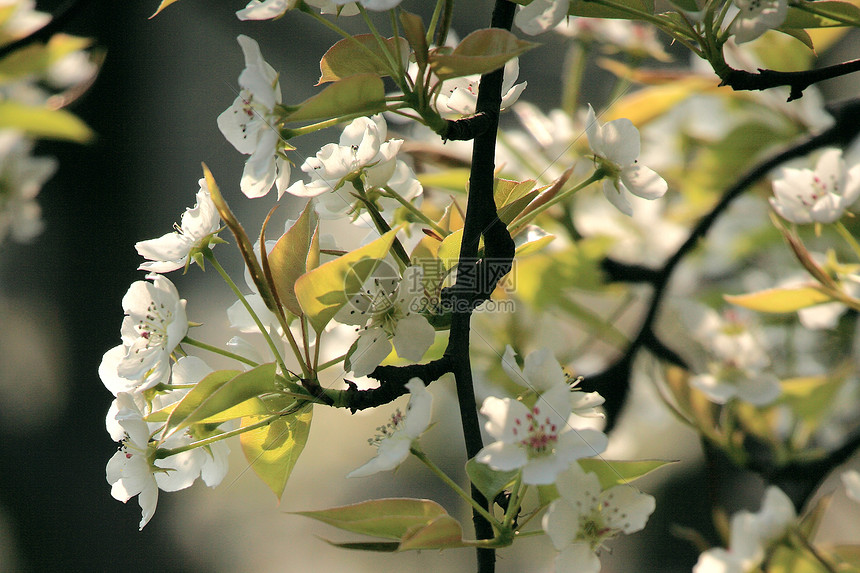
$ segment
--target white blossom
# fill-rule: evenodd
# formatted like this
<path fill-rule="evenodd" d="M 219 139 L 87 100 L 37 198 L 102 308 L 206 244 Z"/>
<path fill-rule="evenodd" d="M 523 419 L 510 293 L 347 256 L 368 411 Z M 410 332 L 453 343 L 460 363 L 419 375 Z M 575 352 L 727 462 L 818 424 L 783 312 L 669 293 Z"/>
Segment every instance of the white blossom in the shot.
<path fill-rule="evenodd" d="M 41 210 L 35 199 L 45 182 L 53 175 L 57 168 L 57 161 L 53 158 L 31 156 L 33 142 L 24 138 L 21 133 L 13 130 L 1 130 L 0 135 L 0 244 L 8 235 L 17 242 L 28 242 L 40 234 L 43 229 Z"/>
<path fill-rule="evenodd" d="M 599 164 L 607 172 L 603 182 L 603 192 L 607 199 L 624 214 L 632 216 L 632 208 L 626 196 L 628 192 L 645 199 L 656 199 L 663 196 L 668 188 L 667 183 L 654 171 L 638 163 L 638 158 L 640 151 L 640 139 L 638 129 L 626 118 L 618 119 L 602 125 L 598 122 L 593 109 L 590 105 L 586 121 L 586 132 L 589 144 Z"/>
<path fill-rule="evenodd" d="M 773 181 L 774 197 L 770 198 L 770 202 L 775 211 L 786 220 L 797 224 L 822 223 L 831 223 L 840 219 L 847 208 L 860 197 L 860 162 L 847 168 L 840 149 L 833 148 L 825 151 L 818 159 L 815 170 L 787 168 L 782 170 L 779 177 Z"/>
<path fill-rule="evenodd" d="M 383 11 L 391 9 L 400 4 L 402 0 L 357 0 L 357 3 L 370 10 L 379 11 Z M 355 4 L 354 0 L 333 0 L 336 5 L 342 5 Z"/>
<path fill-rule="evenodd" d="M 471 115 L 476 112 L 477 99 L 480 76 L 476 75 L 471 75 L 451 79 L 444 81 L 438 94 L 434 100 L 434 104 L 439 114 L 446 118 Z M 503 75 L 501 110 L 503 110 L 514 104 L 527 86 L 527 82 L 516 84 L 519 72 L 518 58 L 513 58 L 505 64 Z"/>
<path fill-rule="evenodd" d="M 846 490 L 846 493 L 849 498 L 860 503 L 860 473 L 856 470 L 847 470 L 841 474 L 841 480 Z"/>
<path fill-rule="evenodd" d="M 205 246 L 209 237 L 218 230 L 220 223 L 220 216 L 211 198 L 205 179 L 201 178 L 198 183 L 200 188 L 196 195 L 197 201 L 193 208 L 188 208 L 181 218 L 181 223 L 174 232 L 166 234 L 159 238 L 136 243 L 135 248 L 139 254 L 150 261 L 141 264 L 138 269 L 160 273 L 170 272 L 186 266 L 193 250 Z"/>
<path fill-rule="evenodd" d="M 379 435 L 368 441 L 379 450 L 377 455 L 362 466 L 349 473 L 346 477 L 364 477 L 383 471 L 395 469 L 408 457 L 412 445 L 428 427 L 431 421 L 432 401 L 432 396 L 419 378 L 412 378 L 405 386 L 410 392 L 410 398 L 405 415 L 398 409 L 391 417 L 387 424 L 378 428 Z"/>
<path fill-rule="evenodd" d="M 240 152 L 250 156 L 246 162 L 240 185 L 242 191 L 247 197 L 256 198 L 266 195 L 276 183 L 279 199 L 289 183 L 290 171 L 289 163 L 283 156 L 284 143 L 281 139 L 278 126 L 278 118 L 274 111 L 275 106 L 281 103 L 281 92 L 278 74 L 263 58 L 257 41 L 241 34 L 237 39 L 243 51 L 245 59 L 245 68 L 239 76 L 240 93 L 231 106 L 217 117 L 217 124 L 225 138 Z"/>
<path fill-rule="evenodd" d="M 435 329 L 420 312 L 427 305 L 423 285 L 423 269 L 419 267 L 409 267 L 403 271 L 402 278 L 373 276 L 367 280 L 360 291 L 351 295 L 349 301 L 334 317 L 339 323 L 359 326 L 360 333 L 353 352 L 349 357 L 350 366 L 356 376 L 367 376 L 389 355 L 393 346 L 399 357 L 415 362 L 419 361 L 432 344 L 435 337 Z"/>
<path fill-rule="evenodd" d="M 788 5 L 787 0 L 732 0 L 738 11 L 730 23 L 729 30 L 734 36 L 735 42 L 739 44 L 754 40 L 769 30 L 777 28 L 782 25 L 786 18 L 788 11 Z"/>
<path fill-rule="evenodd" d="M 521 6 L 515 17 L 514 22 L 517 27 L 526 34 L 531 35 L 537 35 L 545 32 L 555 27 L 567 16 L 570 0 L 534 0 L 526 6 Z"/>
<path fill-rule="evenodd" d="M 602 492 L 597 474 L 585 473 L 577 463 L 572 463 L 568 469 L 560 473 L 555 483 L 560 497 L 552 502 L 541 523 L 559 554 L 555 558 L 556 573 L 599 573 L 600 563 L 596 553 L 606 541 L 622 533 L 629 534 L 642 530 L 656 505 L 654 497 L 643 493 L 629 485 L 617 485 Z"/>
<path fill-rule="evenodd" d="M 694 568 L 692 573 L 743 573 L 754 570 L 763 560 L 769 545 L 784 535 L 787 528 L 796 519 L 796 513 L 790 499 L 777 486 L 769 486 L 767 490 L 759 513 L 740 511 L 732 516 L 731 523 L 730 543 L 728 549 L 716 548 L 703 552 Z"/>

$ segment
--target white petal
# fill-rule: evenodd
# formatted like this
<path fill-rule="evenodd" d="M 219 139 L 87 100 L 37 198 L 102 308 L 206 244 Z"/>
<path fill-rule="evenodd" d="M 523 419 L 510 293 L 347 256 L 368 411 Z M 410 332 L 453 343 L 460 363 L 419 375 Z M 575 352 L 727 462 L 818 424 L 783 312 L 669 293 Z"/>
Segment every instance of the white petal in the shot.
<path fill-rule="evenodd" d="M 725 404 L 728 400 L 737 395 L 737 387 L 732 384 L 722 382 L 714 376 L 709 374 L 695 375 L 689 381 L 690 385 L 700 390 L 712 401 L 718 404 Z"/>
<path fill-rule="evenodd" d="M 623 168 L 620 175 L 621 180 L 630 193 L 645 199 L 653 200 L 661 197 L 666 193 L 668 186 L 666 182 L 659 174 L 647 167 L 636 163 L 636 164 Z"/>
<path fill-rule="evenodd" d="M 605 158 L 622 167 L 631 166 L 640 154 L 640 136 L 638 130 L 629 119 L 621 118 L 609 122 L 602 126 L 602 145 Z"/>
<path fill-rule="evenodd" d="M 250 198 L 258 198 L 267 194 L 274 183 L 277 175 L 275 149 L 280 134 L 268 127 L 260 133 L 255 150 L 246 162 L 240 186 L 243 193 Z"/>
<path fill-rule="evenodd" d="M 565 390 L 569 390 L 565 381 L 564 374 L 561 366 L 554 356 L 551 350 L 547 348 L 542 348 L 531 353 L 526 357 L 524 362 L 523 373 L 533 389 L 539 393 L 546 392 L 560 385 L 564 386 Z"/>
<path fill-rule="evenodd" d="M 569 463 L 577 459 L 595 456 L 603 453 L 608 445 L 608 438 L 604 433 L 597 430 L 587 429 L 573 429 L 560 435 L 556 449 L 556 455 Z"/>
<path fill-rule="evenodd" d="M 626 484 L 613 487 L 601 494 L 600 498 L 604 505 L 602 511 L 608 525 L 614 529 L 618 529 L 628 534 L 642 530 L 645 526 L 649 517 L 653 512 L 656 506 L 655 498 L 639 491 L 635 488 Z"/>
<path fill-rule="evenodd" d="M 488 465 L 494 470 L 507 471 L 517 469 L 525 466 L 528 461 L 527 453 L 521 448 L 515 445 L 497 441 L 485 447 L 476 455 L 475 460 Z"/>
<path fill-rule="evenodd" d="M 737 389 L 737 394 L 739 398 L 756 406 L 763 406 L 772 403 L 781 393 L 781 387 L 778 379 L 773 374 L 761 374 L 751 377 L 739 385 Z"/>
<path fill-rule="evenodd" d="M 413 439 L 417 438 L 429 427 L 431 420 L 433 397 L 424 384 L 419 378 L 413 378 L 406 385 L 411 394 L 403 430 L 406 435 Z"/>
<path fill-rule="evenodd" d="M 860 473 L 855 470 L 849 470 L 841 473 L 841 479 L 846 490 L 846 493 L 849 498 L 860 503 Z"/>
<path fill-rule="evenodd" d="M 607 200 L 621 212 L 631 217 L 633 213 L 632 208 L 626 196 L 627 190 L 620 182 L 613 181 L 605 178 L 602 183 L 603 192 Z"/>
<path fill-rule="evenodd" d="M 236 12 L 238 19 L 243 20 L 266 20 L 275 18 L 282 15 L 296 4 L 296 0 L 267 0 L 263 2 L 256 0 L 252 0 L 245 8 Z"/>
<path fill-rule="evenodd" d="M 349 359 L 355 376 L 365 376 L 371 373 L 388 355 L 391 351 L 392 347 L 385 332 L 380 328 L 370 328 L 362 332 L 358 339 L 356 350 Z"/>
<path fill-rule="evenodd" d="M 397 352 L 398 356 L 414 362 L 420 361 L 435 339 L 435 330 L 423 315 L 415 313 L 408 316 L 398 321 L 393 339 L 394 346 Z"/>
<path fill-rule="evenodd" d="M 393 470 L 401 464 L 408 456 L 410 452 L 411 441 L 406 439 L 401 439 L 397 440 L 385 440 L 379 444 L 379 451 L 377 455 L 362 466 L 351 472 L 347 475 L 348 478 L 357 477 L 365 477 L 383 471 Z"/>
<path fill-rule="evenodd" d="M 208 451 L 204 451 L 206 458 L 201 470 L 201 477 L 208 487 L 214 487 L 221 483 L 229 468 L 229 447 L 226 441 L 221 440 L 209 446 Z"/>
<path fill-rule="evenodd" d="M 565 499 L 559 498 L 552 502 L 542 520 L 542 527 L 550 538 L 556 550 L 560 551 L 564 549 L 575 540 L 579 527 L 579 520 L 580 514 L 578 510 Z"/>
<path fill-rule="evenodd" d="M 535 0 L 530 4 L 522 7 L 515 17 L 515 23 L 518 28 L 526 34 L 531 35 L 537 35 L 543 33 L 559 24 L 566 17 L 569 4 L 569 0 Z"/>
<path fill-rule="evenodd" d="M 556 567 L 556 573 L 599 573 L 601 569 L 601 565 L 598 557 L 591 549 L 588 543 L 582 542 L 578 542 L 569 546 L 558 555 L 555 561 Z"/>
<path fill-rule="evenodd" d="M 533 485 L 549 485 L 555 482 L 559 473 L 569 466 L 569 462 L 556 455 L 549 455 L 542 457 L 530 459 L 523 468 L 522 473 L 522 477 L 523 483 Z"/>

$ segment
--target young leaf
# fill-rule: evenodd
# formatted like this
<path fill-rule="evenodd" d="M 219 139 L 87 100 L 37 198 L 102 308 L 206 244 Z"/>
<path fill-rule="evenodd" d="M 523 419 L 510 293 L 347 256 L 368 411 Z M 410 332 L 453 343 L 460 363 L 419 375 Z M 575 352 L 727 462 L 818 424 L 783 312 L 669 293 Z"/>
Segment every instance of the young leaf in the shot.
<path fill-rule="evenodd" d="M 462 527 L 458 521 L 449 515 L 444 515 L 438 517 L 426 525 L 409 531 L 402 538 L 397 551 L 429 549 L 440 549 L 460 547 L 464 547 Z"/>
<path fill-rule="evenodd" d="M 296 316 L 300 316 L 302 311 L 295 294 L 294 288 L 297 279 L 308 271 L 308 261 L 313 245 L 313 240 L 318 227 L 318 219 L 311 201 L 309 201 L 299 217 L 293 225 L 278 241 L 268 256 L 268 262 L 277 294 L 283 306 Z"/>
<path fill-rule="evenodd" d="M 395 42 L 399 41 L 400 45 L 399 50 L 401 57 L 408 56 L 409 46 L 405 38 L 390 38 L 385 41 L 385 52 L 373 34 L 363 34 L 340 40 L 325 53 L 320 62 L 321 76 L 317 84 L 341 80 L 359 74 L 372 74 L 382 77 L 389 76 L 398 71 L 391 68 L 391 62 L 397 62 L 398 51 Z"/>
<path fill-rule="evenodd" d="M 232 371 L 217 371 L 207 376 L 191 389 L 174 409 L 167 421 L 164 434 L 165 438 L 177 431 L 221 413 L 254 397 L 277 390 L 276 381 L 276 363 L 267 363 L 243 373 Z"/>
<path fill-rule="evenodd" d="M 298 413 L 282 417 L 267 426 L 248 431 L 240 435 L 240 442 L 244 453 L 252 469 L 280 500 L 289 477 L 307 441 L 312 419 L 313 406 L 309 404 Z M 257 417 L 247 417 L 242 419 L 243 428 L 258 421 Z"/>
<path fill-rule="evenodd" d="M 519 470 L 513 470 L 504 472 L 491 469 L 487 464 L 476 462 L 474 458 L 467 461 L 466 466 L 466 471 L 472 484 L 489 500 L 493 500 L 498 494 L 512 484 Z"/>
<path fill-rule="evenodd" d="M 149 17 L 150 19 L 155 17 L 156 16 L 167 7 L 172 4 L 179 0 L 162 0 L 155 13 L 154 13 Z"/>
<path fill-rule="evenodd" d="M 348 295 L 357 292 L 379 263 L 386 255 L 390 249 L 398 229 L 394 229 L 367 245 L 320 266 L 299 277 L 295 283 L 295 294 L 303 312 L 310 320 L 315 330 L 319 333 L 348 300 Z"/>
<path fill-rule="evenodd" d="M 430 500 L 403 498 L 388 498 L 362 502 L 350 505 L 315 511 L 303 511 L 295 513 L 321 521 L 343 530 L 373 536 L 398 540 L 411 532 L 416 532 L 421 528 L 425 527 L 440 517 L 448 515 L 444 508 L 435 502 Z"/>
<path fill-rule="evenodd" d="M 33 137 L 72 141 L 85 144 L 94 138 L 95 134 L 83 121 L 73 114 L 63 109 L 50 109 L 43 107 L 26 105 L 15 101 L 7 100 L 0 103 L 0 128 L 4 129 L 8 128 L 20 130 Z"/>
<path fill-rule="evenodd" d="M 774 313 L 788 313 L 819 304 L 832 301 L 831 297 L 814 286 L 800 286 L 798 287 L 780 287 L 767 289 L 751 293 L 738 295 L 724 295 L 724 299 L 729 303 L 759 312 Z"/>
<path fill-rule="evenodd" d="M 299 104 L 297 109 L 286 117 L 286 121 L 291 122 L 321 120 L 355 114 L 362 114 L 371 115 L 386 110 L 384 86 L 380 77 L 375 74 L 357 74 L 331 84 L 317 94 Z"/>
<path fill-rule="evenodd" d="M 848 2 L 821 0 L 810 2 L 801 0 L 794 6 L 789 6 L 788 13 L 782 28 L 814 28 L 844 26 L 860 26 L 860 8 Z"/>
<path fill-rule="evenodd" d="M 581 459 L 577 461 L 585 472 L 591 472 L 597 474 L 602 489 L 607 489 L 616 485 L 624 485 L 668 464 L 675 463 L 675 461 L 661 460 L 607 460 L 597 458 L 593 459 Z"/>
<path fill-rule="evenodd" d="M 630 10 L 606 6 L 587 0 L 571 0 L 569 5 L 568 14 L 574 16 L 599 18 L 632 20 L 639 19 L 635 13 L 643 13 L 653 15 L 655 10 L 654 0 L 618 0 L 613 3 L 629 9 Z"/>
<path fill-rule="evenodd" d="M 400 10 L 400 20 L 403 27 L 404 34 L 408 42 L 414 53 L 416 61 L 420 66 L 426 66 L 429 60 L 429 50 L 426 38 L 426 30 L 421 17 L 404 10 Z"/>
<path fill-rule="evenodd" d="M 434 73 L 442 80 L 458 77 L 491 72 L 504 66 L 506 62 L 536 46 L 536 44 L 518 39 L 515 35 L 508 31 L 496 28 L 477 30 L 466 36 L 450 54 L 435 52 L 430 55 L 430 66 Z"/>

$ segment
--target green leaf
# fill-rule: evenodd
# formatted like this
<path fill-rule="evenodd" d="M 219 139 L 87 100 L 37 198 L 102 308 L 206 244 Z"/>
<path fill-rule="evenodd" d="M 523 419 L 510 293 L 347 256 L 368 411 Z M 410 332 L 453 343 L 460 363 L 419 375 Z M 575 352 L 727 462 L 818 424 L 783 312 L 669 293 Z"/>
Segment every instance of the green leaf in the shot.
<path fill-rule="evenodd" d="M 466 462 L 466 471 L 472 484 L 484 495 L 487 500 L 493 500 L 502 491 L 511 485 L 519 472 L 519 470 L 503 471 L 492 470 L 487 464 L 479 463 L 473 458 Z"/>
<path fill-rule="evenodd" d="M 664 460 L 608 460 L 596 458 L 592 459 L 579 459 L 578 463 L 586 473 L 591 472 L 597 474 L 602 490 L 618 485 L 625 485 L 663 466 L 677 462 Z"/>
<path fill-rule="evenodd" d="M 280 501 L 288 479 L 308 439 L 312 419 L 313 407 L 309 403 L 304 409 L 295 414 L 281 417 L 267 426 L 245 432 L 240 435 L 240 442 L 244 453 L 251 467 L 261 480 L 270 488 Z M 245 427 L 259 420 L 255 417 L 247 417 L 242 419 L 242 426 Z"/>
<path fill-rule="evenodd" d="M 156 11 L 150 18 L 152 18 L 156 16 L 167 7 L 172 4 L 179 0 L 162 0 Z"/>
<path fill-rule="evenodd" d="M 327 543 L 333 546 L 346 549 L 392 553 L 397 551 L 401 543 L 395 542 L 334 542 L 326 539 L 322 539 Z"/>
<path fill-rule="evenodd" d="M 85 123 L 72 113 L 62 109 L 55 110 L 37 106 L 30 106 L 9 100 L 0 102 L 0 129 L 12 128 L 23 131 L 31 137 L 72 141 L 80 143 L 90 142 L 94 137 L 94 133 Z"/>
<path fill-rule="evenodd" d="M 357 292 L 389 251 L 398 229 L 394 229 L 367 245 L 320 266 L 299 277 L 295 283 L 295 294 L 303 312 L 310 320 L 315 330 L 319 333 L 348 300 L 349 295 Z"/>
<path fill-rule="evenodd" d="M 613 3 L 630 9 L 630 11 L 618 8 L 606 6 L 587 0 L 571 0 L 567 14 L 574 16 L 600 18 L 633 20 L 638 19 L 635 12 L 642 12 L 653 15 L 655 10 L 654 4 L 654 0 L 613 0 Z"/>
<path fill-rule="evenodd" d="M 518 233 L 514 239 L 516 247 L 515 254 L 516 258 L 524 257 L 538 252 L 555 239 L 555 235 L 548 233 L 540 227 L 533 225 L 528 225 L 522 232 Z"/>
<path fill-rule="evenodd" d="M 203 419 L 196 423 L 201 424 L 219 424 L 231 420 L 240 418 L 245 416 L 270 414 L 271 412 L 269 408 L 264 401 L 256 397 L 254 397 L 228 409 Z M 163 422 L 167 421 L 170 415 L 180 402 L 176 402 L 161 409 L 153 412 L 145 417 L 147 422 Z M 240 373 L 236 370 L 236 374 Z"/>
<path fill-rule="evenodd" d="M 309 271 L 308 262 L 309 257 L 318 259 L 318 244 L 316 254 L 310 255 L 313 245 L 313 241 L 318 225 L 318 219 L 314 210 L 313 203 L 309 201 L 299 217 L 293 225 L 278 241 L 268 256 L 268 261 L 274 285 L 282 305 L 294 315 L 299 316 L 303 313 L 295 294 L 295 284 L 298 278 Z"/>
<path fill-rule="evenodd" d="M 417 176 L 423 187 L 434 187 L 457 193 L 464 193 L 470 176 L 470 169 L 466 168 L 451 168 L 437 171 L 421 173 Z"/>
<path fill-rule="evenodd" d="M 741 295 L 724 295 L 724 299 L 729 303 L 759 312 L 772 313 L 790 313 L 805 308 L 832 301 L 831 297 L 814 286 L 800 286 L 798 287 L 778 287 Z"/>
<path fill-rule="evenodd" d="M 425 526 L 412 529 L 402 537 L 398 551 L 430 549 L 440 549 L 460 547 L 464 547 L 462 527 L 458 521 L 449 515 L 444 515 L 436 518 Z"/>
<path fill-rule="evenodd" d="M 295 512 L 295 513 L 321 521 L 343 530 L 378 537 L 399 540 L 407 534 L 416 532 L 440 517 L 448 515 L 443 507 L 431 500 L 404 498 L 385 498 L 387 499 L 371 500 L 350 505 L 337 507 L 324 510 Z"/>
<path fill-rule="evenodd" d="M 177 431 L 221 413 L 254 397 L 267 393 L 277 391 L 276 380 L 276 363 L 267 363 L 243 373 L 229 370 L 217 371 L 207 376 L 188 392 L 174 409 L 167 421 L 164 434 L 165 438 Z"/>
<path fill-rule="evenodd" d="M 851 3 L 838 1 L 822 0 L 807 2 L 802 0 L 789 7 L 787 17 L 781 28 L 815 28 L 845 26 L 860 26 L 860 8 Z"/>
<path fill-rule="evenodd" d="M 446 271 L 451 269 L 458 263 L 462 240 L 463 230 L 460 229 L 453 232 L 444 239 L 440 245 L 437 252 L 437 256 L 442 263 Z"/>
<path fill-rule="evenodd" d="M 506 62 L 536 46 L 536 44 L 518 39 L 515 35 L 508 31 L 496 28 L 476 30 L 464 38 L 450 54 L 445 54 L 438 51 L 430 54 L 430 66 L 434 73 L 442 80 L 458 77 L 491 72 L 502 67 Z"/>
<path fill-rule="evenodd" d="M 426 38 L 426 30 L 421 17 L 401 9 L 400 12 L 400 20 L 403 27 L 404 34 L 410 46 L 414 53 L 416 61 L 420 66 L 425 66 L 429 60 L 429 50 Z"/>
<path fill-rule="evenodd" d="M 391 62 L 398 62 L 398 50 L 395 42 L 400 42 L 399 54 L 408 55 L 409 45 L 405 38 L 391 38 L 384 40 L 386 50 L 383 50 L 374 34 L 363 34 L 340 40 L 336 43 L 325 53 L 320 62 L 321 76 L 317 84 L 341 80 L 359 74 L 373 74 L 380 77 L 389 76 L 398 72 L 391 68 Z"/>
<path fill-rule="evenodd" d="M 801 42 L 810 50 L 814 52 L 815 49 L 813 41 L 808 32 L 804 29 L 780 27 L 775 29 L 778 31 L 789 36 L 793 37 Z"/>
<path fill-rule="evenodd" d="M 835 397 L 845 380 L 845 375 L 821 375 L 815 376 L 796 378 L 781 381 L 782 393 L 780 397 L 780 403 L 787 404 L 796 415 L 811 425 L 816 426 L 821 422 L 823 417 L 830 411 Z"/>
<path fill-rule="evenodd" d="M 299 104 L 297 109 L 286 117 L 286 122 L 300 122 L 326 119 L 346 116 L 354 114 L 362 114 L 371 115 L 386 110 L 384 86 L 381 78 L 374 74 L 357 74 L 331 84 L 317 94 Z"/>

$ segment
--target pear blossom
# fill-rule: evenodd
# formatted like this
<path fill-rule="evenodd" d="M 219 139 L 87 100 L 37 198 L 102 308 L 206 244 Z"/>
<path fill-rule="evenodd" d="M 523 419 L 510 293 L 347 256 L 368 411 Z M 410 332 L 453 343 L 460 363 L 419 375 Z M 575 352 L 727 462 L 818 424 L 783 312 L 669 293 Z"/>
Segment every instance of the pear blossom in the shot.
<path fill-rule="evenodd" d="M 333 317 L 338 322 L 359 327 L 360 334 L 348 359 L 353 373 L 357 376 L 367 376 L 388 356 L 394 346 L 398 356 L 414 362 L 420 361 L 435 339 L 435 329 L 420 312 L 427 303 L 423 286 L 423 267 L 406 267 L 401 279 L 395 277 L 383 278 L 376 276 L 369 278 L 358 293 L 351 295 L 347 304 Z"/>
<path fill-rule="evenodd" d="M 530 35 L 539 35 L 557 26 L 568 14 L 570 0 L 534 0 L 526 6 L 521 6 L 518 12 L 515 16 L 514 23 L 523 33 Z"/>
<path fill-rule="evenodd" d="M 559 473 L 577 459 L 598 455 L 605 450 L 608 440 L 604 433 L 593 429 L 576 429 L 570 423 L 576 419 L 573 415 L 581 412 L 585 415 L 593 414 L 594 401 L 590 399 L 582 402 L 572 399 L 569 385 L 551 381 L 553 377 L 562 378 L 563 374 L 557 362 L 548 360 L 542 352 L 527 363 L 528 378 L 539 387 L 550 387 L 541 393 L 531 408 L 519 400 L 490 396 L 484 400 L 480 412 L 488 418 L 484 428 L 496 441 L 483 448 L 475 457 L 476 461 L 487 464 L 494 470 L 508 471 L 522 468 L 523 483 L 544 485 L 553 483 Z"/>
<path fill-rule="evenodd" d="M 777 179 L 773 181 L 774 197 L 769 199 L 771 205 L 780 216 L 789 221 L 798 224 L 821 223 L 831 223 L 840 219 L 847 208 L 860 197 L 860 163 L 855 163 L 848 169 L 841 150 L 834 148 L 825 150 L 818 160 L 814 171 L 809 169 L 784 168 Z"/>
<path fill-rule="evenodd" d="M 257 42 L 241 34 L 237 39 L 243 51 L 245 59 L 245 68 L 239 76 L 240 93 L 231 106 L 217 117 L 217 125 L 227 140 L 240 152 L 250 156 L 246 163 L 240 185 L 242 192 L 250 198 L 263 197 L 276 183 L 279 199 L 289 183 L 290 167 L 283 154 L 287 144 L 281 140 L 278 123 L 280 119 L 273 109 L 280 104 L 282 98 L 278 75 L 272 67 L 263 59 Z"/>
<path fill-rule="evenodd" d="M 241 20 L 265 20 L 278 18 L 282 16 L 288 11 L 295 9 L 299 4 L 299 0 L 251 0 L 245 8 L 236 12 L 237 17 Z M 322 14 L 335 14 L 341 16 L 351 16 L 359 13 L 358 8 L 353 1 L 345 5 L 339 5 L 333 0 L 304 0 L 304 3 L 320 10 Z"/>
<path fill-rule="evenodd" d="M 227 469 L 228 446 L 220 441 L 210 445 L 206 452 L 200 447 L 161 459 L 157 459 L 155 443 L 151 438 L 163 425 L 156 423 L 148 423 L 144 420 L 148 407 L 141 395 L 119 392 L 108 416 L 108 429 L 112 436 L 122 442 L 121 447 L 108 462 L 106 469 L 106 478 L 111 487 L 111 496 L 124 503 L 136 495 L 142 511 L 142 518 L 139 526 L 142 530 L 155 513 L 159 489 L 166 491 L 177 491 L 191 486 L 198 476 L 202 476 L 206 484 L 213 487 L 222 481 Z M 167 438 L 162 445 L 166 448 L 174 448 L 191 443 L 192 437 L 186 434 L 176 434 Z M 187 364 L 190 372 L 199 371 L 199 364 Z"/>
<path fill-rule="evenodd" d="M 570 392 L 572 414 L 583 417 L 603 417 L 603 413 L 598 411 L 598 407 L 604 403 L 603 397 L 597 392 L 586 393 L 574 388 L 577 382 L 572 383 L 549 348 L 543 348 L 533 351 L 525 357 L 523 369 L 519 368 L 516 361 L 513 348 L 508 344 L 502 359 L 502 368 L 513 382 L 521 386 L 525 386 L 537 394 L 542 394 L 559 387 L 566 388 Z"/>
<path fill-rule="evenodd" d="M 370 117 L 361 117 L 354 120 L 345 128 L 337 144 L 333 143 L 324 145 L 315 156 L 307 159 L 301 166 L 302 171 L 310 174 L 311 180 L 306 183 L 300 180 L 289 187 L 287 192 L 300 197 L 319 197 L 316 207 L 317 212 L 321 217 L 336 218 L 353 209 L 356 199 L 351 194 L 354 190 L 349 182 L 353 180 L 361 180 L 365 195 L 377 203 L 385 201 L 378 197 L 380 188 L 388 187 L 409 201 L 421 194 L 422 189 L 414 174 L 403 161 L 395 158 L 403 143 L 401 139 L 387 140 L 387 125 L 381 114 Z M 396 200 L 390 199 L 390 203 L 392 212 Z"/>
<path fill-rule="evenodd" d="M 632 215 L 632 208 L 626 196 L 628 192 L 645 199 L 653 200 L 663 196 L 668 188 L 667 183 L 654 171 L 638 163 L 640 148 L 639 132 L 629 119 L 624 118 L 615 120 L 603 125 L 598 122 L 593 108 L 589 106 L 586 122 L 586 132 L 589 144 L 600 167 L 606 171 L 603 187 L 604 196 L 625 215 Z"/>
<path fill-rule="evenodd" d="M 690 380 L 690 384 L 705 393 L 710 400 L 722 405 L 734 397 L 758 406 L 770 404 L 782 393 L 778 378 L 767 370 L 771 362 L 757 335 L 734 313 L 727 313 L 724 321 L 714 310 L 707 309 L 703 315 L 694 336 L 704 347 L 708 353 L 707 372 L 694 375 Z"/>
<path fill-rule="evenodd" d="M 53 175 L 57 168 L 57 161 L 51 157 L 32 157 L 33 142 L 24 138 L 22 134 L 14 130 L 1 130 L 0 135 L 0 244 L 8 235 L 17 242 L 24 243 L 30 241 L 42 232 L 43 226 L 41 218 L 41 210 L 35 199 L 44 183 Z"/>
<path fill-rule="evenodd" d="M 105 386 L 114 393 L 145 390 L 167 380 L 170 372 L 169 356 L 187 333 L 188 325 L 185 309 L 186 301 L 179 298 L 178 292 L 172 282 L 160 275 L 148 275 L 152 282 L 138 281 L 132 284 L 121 303 L 126 314 L 121 327 L 122 345 L 109 350 L 103 357 L 99 372 Z"/>
<path fill-rule="evenodd" d="M 560 497 L 553 501 L 542 520 L 542 526 L 558 552 L 555 562 L 555 573 L 599 573 L 601 564 L 596 553 L 606 541 L 622 533 L 629 534 L 642 530 L 656 506 L 655 497 L 642 493 L 630 485 L 618 485 L 602 492 L 597 474 L 585 473 L 577 463 L 572 463 L 569 468 L 559 474 L 556 483 Z"/>
<path fill-rule="evenodd" d="M 790 499 L 777 486 L 769 486 L 766 491 L 760 511 L 756 513 L 741 511 L 732 516 L 729 549 L 713 548 L 702 553 L 693 569 L 693 573 L 745 573 L 759 566 L 766 555 L 768 546 L 783 536 L 789 526 L 796 518 L 796 513 Z"/>
<path fill-rule="evenodd" d="M 186 266 L 193 251 L 207 245 L 211 236 L 219 229 L 220 217 L 216 207 L 211 198 L 205 179 L 201 178 L 198 182 L 200 188 L 196 195 L 197 201 L 193 208 L 188 208 L 181 218 L 181 223 L 174 232 L 166 234 L 159 238 L 136 243 L 135 248 L 139 254 L 150 261 L 141 264 L 138 269 L 160 273 L 170 272 Z"/>
<path fill-rule="evenodd" d="M 378 449 L 377 455 L 362 466 L 349 473 L 346 477 L 364 477 L 383 471 L 395 469 L 408 457 L 412 445 L 428 427 L 431 420 L 432 396 L 423 383 L 419 378 L 412 378 L 405 386 L 410 392 L 410 398 L 405 415 L 398 408 L 394 413 L 387 424 L 378 428 L 379 435 L 367 441 Z"/>
<path fill-rule="evenodd" d="M 841 474 L 840 478 L 846 490 L 846 493 L 849 498 L 860 503 L 860 473 L 856 470 L 847 470 Z"/>
<path fill-rule="evenodd" d="M 446 118 L 471 115 L 476 112 L 477 99 L 480 76 L 476 75 L 471 75 L 451 79 L 444 81 L 438 94 L 434 100 L 434 104 L 439 114 Z M 519 72 L 518 58 L 513 58 L 505 64 L 503 77 L 501 109 L 505 109 L 514 104 L 527 86 L 527 81 L 515 85 Z"/>
<path fill-rule="evenodd" d="M 733 4 L 737 11 L 729 26 L 729 30 L 734 36 L 734 41 L 738 44 L 749 42 L 757 38 L 769 30 L 777 28 L 783 24 L 788 12 L 788 5 L 787 0 L 733 0 Z M 732 14 L 728 13 L 730 19 Z"/>

